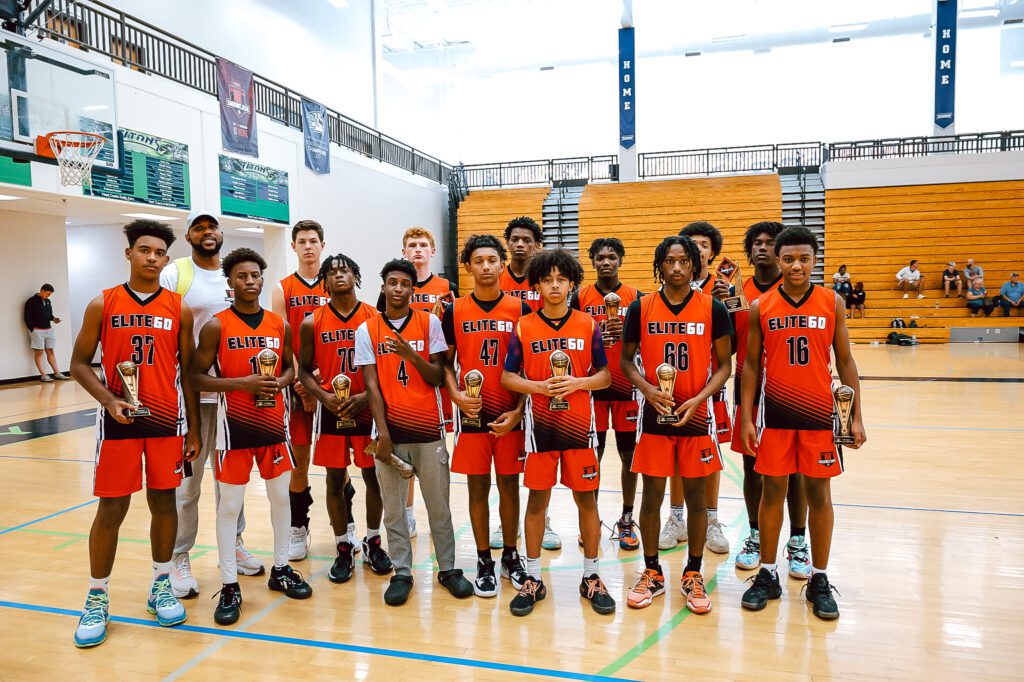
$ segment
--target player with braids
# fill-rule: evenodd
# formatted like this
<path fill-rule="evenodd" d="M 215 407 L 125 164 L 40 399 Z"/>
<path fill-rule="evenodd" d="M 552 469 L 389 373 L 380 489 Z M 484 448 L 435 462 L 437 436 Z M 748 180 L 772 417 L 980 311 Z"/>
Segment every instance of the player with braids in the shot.
<path fill-rule="evenodd" d="M 661 266 L 664 262 L 671 247 L 677 245 L 683 247 L 684 253 L 688 258 L 690 263 L 700 263 L 700 252 L 695 242 L 688 237 L 684 236 L 668 236 L 656 247 L 653 260 L 653 271 L 655 281 L 659 284 L 664 284 L 664 277 Z"/>
<path fill-rule="evenodd" d="M 326 292 L 330 293 L 328 286 L 327 277 L 331 270 L 342 268 L 344 266 L 352 273 L 356 287 L 361 287 L 361 273 L 359 265 L 351 258 L 343 253 L 326 258 L 320 268 L 318 276 L 322 289 Z"/>

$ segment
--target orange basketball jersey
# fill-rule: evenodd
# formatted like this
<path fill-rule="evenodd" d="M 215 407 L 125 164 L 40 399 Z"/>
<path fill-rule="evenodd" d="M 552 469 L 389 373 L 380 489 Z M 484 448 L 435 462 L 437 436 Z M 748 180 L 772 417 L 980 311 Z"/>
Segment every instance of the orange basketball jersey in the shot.
<path fill-rule="evenodd" d="M 464 378 L 467 372 L 477 370 L 483 374 L 484 380 L 481 392 L 483 404 L 480 414 L 481 427 L 462 425 L 458 413 L 454 419 L 455 430 L 470 433 L 489 433 L 488 423 L 495 421 L 500 415 L 515 408 L 518 401 L 518 395 L 502 387 L 500 381 L 511 338 L 516 324 L 524 314 L 524 304 L 520 299 L 504 294 L 494 301 L 480 302 L 472 294 L 456 299 L 453 307 L 445 313 L 444 326 L 449 342 L 456 350 L 456 369 L 460 389 L 465 390 Z"/>
<path fill-rule="evenodd" d="M 619 346 L 606 348 L 612 380 L 611 387 L 593 393 L 594 400 L 622 402 L 635 400 L 633 386 L 625 376 L 621 368 Z M 599 323 L 608 319 L 604 301 L 607 292 L 602 292 L 596 284 L 580 288 L 573 302 L 573 307 L 593 317 Z M 614 290 L 620 297 L 619 317 L 624 318 L 630 304 L 643 294 L 636 289 L 620 282 Z"/>
<path fill-rule="evenodd" d="M 527 274 L 518 279 L 506 265 L 499 278 L 499 287 L 502 291 L 520 299 L 527 303 L 531 310 L 535 312 L 541 309 L 542 303 L 539 292 L 529 285 Z"/>
<path fill-rule="evenodd" d="M 639 336 L 639 352 L 645 379 L 654 386 L 659 386 L 656 371 L 661 364 L 669 364 L 677 370 L 673 392 L 673 398 L 677 407 L 700 393 L 707 385 L 712 372 L 713 344 L 714 298 L 694 289 L 680 305 L 670 304 L 662 291 L 640 299 L 638 324 L 631 321 L 631 327 L 637 328 Z M 641 416 L 638 432 L 668 436 L 702 436 L 714 433 L 714 419 L 710 401 L 699 406 L 687 423 L 681 427 L 657 423 L 657 411 L 637 392 Z"/>
<path fill-rule="evenodd" d="M 129 424 L 122 424 L 113 419 L 102 406 L 97 412 L 98 439 L 104 440 L 142 439 L 179 436 L 185 433 L 185 412 L 181 383 L 179 339 L 182 299 L 177 293 L 161 288 L 143 302 L 124 284 L 103 291 L 103 312 L 100 338 L 102 381 L 114 394 L 124 396 L 124 388 L 116 367 L 119 362 L 132 361 L 138 366 L 139 402 L 151 411 L 150 416 L 137 418 Z"/>
<path fill-rule="evenodd" d="M 280 358 L 284 351 L 285 322 L 280 316 L 264 309 L 253 315 L 240 314 L 233 306 L 214 316 L 220 321 L 220 340 L 214 368 L 218 377 L 235 378 L 260 374 L 256 356 L 264 349 L 269 349 L 279 356 L 274 376 L 280 376 L 282 371 Z M 264 447 L 285 442 L 287 437 L 288 405 L 282 393 L 274 396 L 274 407 L 256 407 L 257 395 L 244 391 L 231 391 L 219 395 L 217 434 L 217 450 L 230 450 Z"/>
<path fill-rule="evenodd" d="M 304 319 L 309 315 L 326 304 L 329 299 L 324 293 L 322 282 L 318 277 L 312 284 L 308 283 L 296 273 L 294 273 L 280 281 L 284 296 L 286 318 L 293 332 L 292 343 L 293 351 L 296 356 L 299 352 L 300 342 L 298 331 Z"/>
<path fill-rule="evenodd" d="M 833 290 L 813 284 L 801 301 L 794 301 L 780 288 L 763 295 L 759 300 L 761 329 L 763 334 L 762 390 L 757 417 L 758 427 L 793 430 L 832 430 L 834 405 L 831 389 L 832 381 L 830 354 L 834 337 L 836 294 Z"/>
<path fill-rule="evenodd" d="M 713 272 L 709 272 L 708 276 L 702 283 L 695 280 L 691 280 L 691 288 L 708 295 L 712 295 L 716 279 Z"/>
<path fill-rule="evenodd" d="M 386 423 L 393 443 L 424 443 L 436 441 L 444 437 L 439 388 L 427 383 L 416 369 L 397 354 L 388 350 L 385 341 L 388 337 L 394 338 L 396 330 L 426 361 L 430 362 L 430 314 L 421 310 L 410 310 L 410 314 L 405 320 L 402 327 L 396 329 L 382 312 L 365 321 L 375 356 L 378 382 L 386 408 Z"/>
<path fill-rule="evenodd" d="M 740 402 L 741 382 L 743 367 L 746 357 L 747 344 L 749 328 L 749 311 L 737 311 L 732 316 L 736 335 L 735 340 L 736 355 L 735 360 L 735 378 L 734 383 L 735 401 L 738 406 Z M 743 289 L 748 302 L 752 303 L 767 292 L 778 288 L 781 284 L 782 278 L 781 273 L 775 281 L 763 287 L 756 282 L 752 276 L 744 281 Z"/>
<path fill-rule="evenodd" d="M 362 369 L 355 365 L 355 335 L 359 325 L 375 316 L 376 312 L 370 305 L 360 302 L 347 317 L 343 317 L 330 302 L 313 312 L 314 361 L 321 374 L 321 389 L 333 394 L 332 381 L 336 375 L 345 374 L 350 380 L 350 395 L 354 396 L 366 390 Z M 320 433 L 332 435 L 370 435 L 372 425 L 372 417 L 369 409 L 365 409 L 355 417 L 356 427 L 347 429 L 337 429 L 337 419 L 326 413 L 320 421 Z M 322 413 L 322 407 L 318 404 L 317 413 Z"/>
<path fill-rule="evenodd" d="M 432 274 L 428 279 L 421 282 L 417 282 L 412 293 L 410 301 L 410 307 L 414 310 L 422 310 L 427 312 L 431 311 L 440 297 L 452 291 L 451 283 L 443 277 Z"/>
<path fill-rule="evenodd" d="M 568 316 L 560 320 L 551 321 L 538 312 L 522 317 L 518 324 L 505 369 L 514 372 L 522 371 L 523 377 L 535 381 L 543 381 L 553 376 L 549 358 L 556 349 L 566 352 L 570 358 L 569 375 L 580 377 L 586 377 L 607 364 L 600 332 L 594 319 L 585 313 L 570 309 Z M 570 406 L 565 410 L 550 410 L 551 397 L 540 394 L 527 395 L 524 421 L 526 432 L 526 448 L 528 452 L 548 452 L 592 448 L 596 446 L 596 436 L 592 395 L 585 391 L 576 391 L 565 398 Z"/>

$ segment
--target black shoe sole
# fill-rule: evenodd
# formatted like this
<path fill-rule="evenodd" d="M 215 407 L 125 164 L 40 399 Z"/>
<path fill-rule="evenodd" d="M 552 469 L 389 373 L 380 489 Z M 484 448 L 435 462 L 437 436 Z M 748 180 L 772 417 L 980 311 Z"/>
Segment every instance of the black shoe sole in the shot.
<path fill-rule="evenodd" d="M 522 617 L 529 615 L 534 610 L 535 602 L 527 608 L 516 609 L 510 605 L 510 610 L 513 616 Z"/>
<path fill-rule="evenodd" d="M 838 619 L 840 615 L 838 611 L 828 613 L 822 612 L 815 608 L 812 609 L 813 614 L 820 619 L 829 621 Z"/>
<path fill-rule="evenodd" d="M 612 605 L 608 607 L 602 607 L 597 605 L 593 602 L 581 596 L 585 600 L 589 602 L 591 606 L 593 611 L 601 615 L 608 615 L 614 613 L 616 609 L 616 605 Z"/>
<path fill-rule="evenodd" d="M 767 605 L 769 601 L 780 599 L 782 595 L 781 590 L 778 595 L 773 595 L 762 601 L 761 602 L 753 603 L 741 601 L 741 605 L 748 610 L 756 611 L 763 610 Z"/>
<path fill-rule="evenodd" d="M 240 618 L 240 609 L 238 609 L 226 616 L 222 616 L 217 614 L 214 615 L 215 622 L 219 625 L 231 625 L 237 622 Z"/>
<path fill-rule="evenodd" d="M 328 577 L 331 582 L 335 584 L 342 584 L 347 582 L 351 580 L 353 573 L 351 571 L 346 575 L 340 576 L 336 576 L 332 573 L 328 572 Z"/>
<path fill-rule="evenodd" d="M 375 567 L 373 563 L 365 558 L 365 552 L 364 557 L 361 562 L 368 568 L 376 575 L 388 575 L 394 571 L 393 564 L 388 566 L 386 570 L 381 570 Z"/>
<path fill-rule="evenodd" d="M 289 589 L 283 588 L 278 585 L 272 583 L 268 585 L 269 589 L 273 591 L 283 592 L 288 597 L 292 599 L 301 600 L 306 599 L 312 596 L 312 588 L 307 584 L 305 588 L 295 589 L 293 588 Z"/>

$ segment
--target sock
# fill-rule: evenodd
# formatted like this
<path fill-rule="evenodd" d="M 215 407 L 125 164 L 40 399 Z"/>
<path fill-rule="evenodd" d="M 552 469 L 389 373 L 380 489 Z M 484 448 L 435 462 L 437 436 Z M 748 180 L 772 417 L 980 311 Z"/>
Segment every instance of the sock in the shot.
<path fill-rule="evenodd" d="M 707 517 L 709 521 L 716 521 L 718 517 L 718 512 L 717 508 L 712 508 L 708 507 L 707 510 Z"/>
<path fill-rule="evenodd" d="M 623 505 L 622 510 L 622 518 L 626 520 L 631 520 L 634 507 L 633 505 Z"/>
<path fill-rule="evenodd" d="M 817 574 L 821 573 L 825 573 L 825 569 L 821 569 L 817 568 L 812 565 L 811 569 L 811 573 L 812 577 Z"/>
<path fill-rule="evenodd" d="M 659 559 L 659 555 L 657 553 L 650 556 L 644 555 L 645 568 L 654 570 L 660 573 L 661 571 Z"/>
<path fill-rule="evenodd" d="M 759 531 L 759 525 L 758 523 L 755 519 L 754 521 L 749 522 L 749 526 L 752 531 Z"/>
<path fill-rule="evenodd" d="M 490 549 L 484 550 L 478 550 L 477 552 L 478 562 L 485 562 L 483 563 L 491 562 L 492 560 Z"/>
<path fill-rule="evenodd" d="M 272 524 L 274 536 L 274 568 L 282 568 L 288 564 L 288 556 L 290 516 L 288 506 L 288 487 L 290 480 L 290 472 L 265 481 L 266 492 L 270 503 Z"/>
<path fill-rule="evenodd" d="M 503 546 L 502 553 L 502 560 L 507 560 L 505 559 L 511 560 L 515 557 L 517 550 L 516 546 Z"/>
<path fill-rule="evenodd" d="M 107 593 L 109 584 L 110 577 L 109 576 L 105 578 L 90 578 L 89 585 L 89 590 L 101 590 Z"/>
<path fill-rule="evenodd" d="M 348 542 L 348 535 L 347 534 L 341 536 L 335 535 L 335 544 L 337 545 L 342 543 L 343 542 Z"/>
<path fill-rule="evenodd" d="M 219 487 L 221 495 L 216 508 L 216 531 L 218 558 L 222 576 L 222 583 L 229 584 L 237 582 L 237 562 L 235 548 L 237 539 L 238 519 L 242 509 L 246 486 L 220 483 Z"/>
<path fill-rule="evenodd" d="M 761 566 L 762 569 L 767 570 L 774 576 L 777 576 L 777 563 L 766 564 L 768 563 L 762 563 Z"/>
<path fill-rule="evenodd" d="M 583 568 L 584 578 L 588 578 L 591 576 L 598 574 L 598 557 L 590 558 L 584 557 Z"/>
<path fill-rule="evenodd" d="M 169 575 L 172 562 L 157 562 L 153 561 L 153 573 L 154 581 L 162 575 Z"/>
<path fill-rule="evenodd" d="M 678 506 L 670 506 L 670 512 L 672 517 L 678 522 L 685 522 L 685 507 L 682 505 Z"/>
<path fill-rule="evenodd" d="M 378 527 L 373 529 L 367 529 L 367 533 L 366 538 L 371 539 L 380 535 L 380 531 Z"/>
<path fill-rule="evenodd" d="M 527 557 L 526 562 L 526 569 L 529 576 L 537 581 L 541 581 L 541 567 L 540 558 L 531 558 Z"/>
<path fill-rule="evenodd" d="M 806 527 L 802 527 L 798 528 L 791 525 L 790 532 L 790 536 L 791 538 L 799 536 L 805 536 L 806 531 Z"/>
<path fill-rule="evenodd" d="M 700 572 L 702 564 L 702 555 L 688 555 L 687 563 L 684 570 L 684 574 L 693 571 Z"/>

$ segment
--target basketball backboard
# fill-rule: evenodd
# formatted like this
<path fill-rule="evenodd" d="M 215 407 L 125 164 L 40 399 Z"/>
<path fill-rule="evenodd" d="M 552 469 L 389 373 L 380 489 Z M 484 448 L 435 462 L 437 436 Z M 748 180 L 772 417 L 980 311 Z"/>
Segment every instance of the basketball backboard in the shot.
<path fill-rule="evenodd" d="M 26 160 L 41 161 L 35 151 L 37 137 L 56 131 L 82 131 L 100 134 L 108 140 L 95 163 L 99 168 L 118 169 L 120 162 L 117 131 L 114 71 L 51 48 L 42 43 L 4 32 L 0 38 L 0 154 Z"/>

